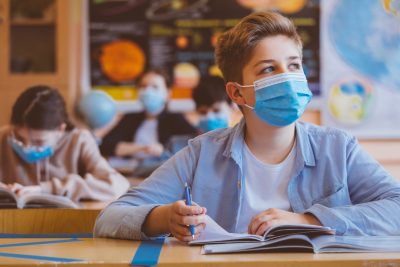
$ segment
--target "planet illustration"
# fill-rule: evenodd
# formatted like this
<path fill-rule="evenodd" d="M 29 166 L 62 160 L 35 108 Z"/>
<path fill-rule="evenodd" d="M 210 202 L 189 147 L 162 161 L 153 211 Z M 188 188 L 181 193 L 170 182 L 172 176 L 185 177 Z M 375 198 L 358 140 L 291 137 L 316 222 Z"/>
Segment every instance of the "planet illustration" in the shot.
<path fill-rule="evenodd" d="M 305 5 L 307 2 L 307 0 L 237 0 L 238 3 L 242 6 L 246 8 L 251 9 L 254 11 L 272 10 L 276 10 L 281 12 L 283 13 L 290 14 L 298 12 L 302 9 L 303 9 Z"/>
<path fill-rule="evenodd" d="M 174 86 L 177 88 L 193 89 L 198 83 L 200 79 L 200 73 L 197 67 L 191 63 L 183 62 L 184 63 L 180 63 L 176 64 L 173 70 L 174 80 Z"/>
<path fill-rule="evenodd" d="M 143 72 L 145 64 L 145 55 L 142 49 L 135 43 L 129 40 L 117 40 L 112 42 L 104 44 L 101 48 L 101 54 L 99 58 L 99 62 L 102 70 L 105 75 L 111 80 L 118 83 L 130 81 L 135 79 Z"/>

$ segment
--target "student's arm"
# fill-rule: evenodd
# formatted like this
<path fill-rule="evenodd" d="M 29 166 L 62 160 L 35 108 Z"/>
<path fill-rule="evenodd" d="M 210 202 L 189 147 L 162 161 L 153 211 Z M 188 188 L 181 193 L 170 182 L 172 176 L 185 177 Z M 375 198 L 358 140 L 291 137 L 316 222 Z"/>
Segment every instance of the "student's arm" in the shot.
<path fill-rule="evenodd" d="M 336 229 L 338 234 L 345 235 L 400 235 L 400 184 L 384 170 L 382 166 L 362 149 L 354 137 L 352 138 L 345 149 L 347 149 L 347 184 L 351 200 L 354 205 L 330 208 L 320 204 L 316 204 L 310 207 L 307 212 L 313 214 L 322 224 Z"/>
<path fill-rule="evenodd" d="M 88 131 L 82 131 L 79 137 L 81 140 L 75 145 L 75 149 L 79 150 L 79 162 L 81 174 L 75 173 L 69 174 L 61 179 L 55 178 L 51 179 L 50 183 L 42 183 L 41 185 L 44 191 L 48 191 L 58 195 L 64 195 L 76 201 L 82 199 L 89 199 L 103 201 L 107 201 L 115 199 L 127 191 L 129 187 L 129 182 L 123 176 L 113 169 L 101 155 L 93 137 Z"/>
<path fill-rule="evenodd" d="M 115 156 L 119 156 L 122 157 L 127 156 L 131 156 L 136 153 L 145 151 L 146 146 L 144 145 L 138 144 L 131 142 L 119 142 L 116 144 L 115 151 Z"/>
<path fill-rule="evenodd" d="M 122 157 L 127 156 L 131 156 L 136 153 L 141 152 L 145 153 L 149 155 L 158 157 L 159 156 L 163 153 L 164 149 L 163 145 L 162 145 L 158 143 L 146 145 L 139 144 L 132 142 L 119 142 L 116 147 L 115 151 L 115 155 L 118 156 Z"/>
<path fill-rule="evenodd" d="M 148 235 L 153 236 L 161 234 L 167 234 L 168 227 L 166 219 L 167 205 L 174 203 L 184 198 L 184 182 L 191 184 L 190 180 L 193 175 L 194 162 L 195 162 L 193 153 L 190 147 L 186 147 L 179 152 L 167 161 L 160 167 L 148 178 L 137 187 L 133 187 L 123 196 L 111 204 L 101 213 L 97 219 L 94 231 L 96 236 L 101 237 L 109 237 L 127 239 L 149 239 Z M 147 223 L 143 225 L 146 219 Z"/>

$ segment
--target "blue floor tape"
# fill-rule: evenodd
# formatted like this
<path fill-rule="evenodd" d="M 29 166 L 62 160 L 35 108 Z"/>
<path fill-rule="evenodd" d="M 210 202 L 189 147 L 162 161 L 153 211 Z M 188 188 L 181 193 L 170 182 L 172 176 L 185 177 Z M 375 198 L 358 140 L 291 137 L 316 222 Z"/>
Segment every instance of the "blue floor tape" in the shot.
<path fill-rule="evenodd" d="M 54 257 L 35 255 L 22 254 L 10 253 L 0 252 L 0 257 L 4 257 L 24 259 L 40 260 L 58 262 L 71 262 L 84 261 L 80 259 Z M 0 248 L 5 248 L 22 246 L 39 245 L 54 244 L 70 242 L 76 242 L 81 241 L 80 239 L 76 238 L 72 238 L 70 239 L 54 240 L 48 241 L 26 242 L 10 244 L 0 244 Z"/>
<path fill-rule="evenodd" d="M 23 259 L 42 260 L 46 261 L 59 262 L 74 262 L 83 261 L 82 259 L 66 258 L 52 257 L 46 256 L 30 255 L 26 254 L 22 254 L 8 253 L 0 252 L 0 257 L 16 258 Z"/>
<path fill-rule="evenodd" d="M 35 245 L 54 244 L 60 243 L 75 242 L 82 241 L 76 238 L 72 238 L 70 239 L 55 240 L 47 241 L 28 242 L 9 244 L 0 244 L 0 248 L 11 247 L 26 246 Z"/>
<path fill-rule="evenodd" d="M 163 238 L 161 239 L 146 241 L 142 241 L 139 246 L 131 262 L 131 266 L 154 266 L 158 264 L 158 261 L 163 244 L 165 239 Z"/>
<path fill-rule="evenodd" d="M 0 238 L 91 238 L 93 237 L 93 233 L 75 233 L 55 234 L 14 234 L 4 233 L 0 233 Z"/>

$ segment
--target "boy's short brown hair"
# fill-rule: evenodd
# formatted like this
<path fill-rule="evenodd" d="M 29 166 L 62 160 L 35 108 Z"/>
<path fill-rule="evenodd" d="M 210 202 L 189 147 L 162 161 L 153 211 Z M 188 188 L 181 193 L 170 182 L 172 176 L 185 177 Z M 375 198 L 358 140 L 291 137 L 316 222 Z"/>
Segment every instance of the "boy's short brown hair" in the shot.
<path fill-rule="evenodd" d="M 293 40 L 299 46 L 300 54 L 302 49 L 302 43 L 300 38 L 292 21 L 276 12 L 256 12 L 245 17 L 236 25 L 231 29 L 222 34 L 219 38 L 215 51 L 216 62 L 223 74 L 225 82 L 232 81 L 242 83 L 242 70 L 251 58 L 253 50 L 262 39 L 270 36 L 283 35 Z"/>

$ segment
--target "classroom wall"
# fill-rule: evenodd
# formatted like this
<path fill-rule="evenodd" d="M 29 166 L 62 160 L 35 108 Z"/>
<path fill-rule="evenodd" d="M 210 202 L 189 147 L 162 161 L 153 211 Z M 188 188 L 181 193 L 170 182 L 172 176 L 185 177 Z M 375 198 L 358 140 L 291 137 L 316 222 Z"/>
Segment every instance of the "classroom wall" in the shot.
<path fill-rule="evenodd" d="M 61 80 L 55 80 L 53 79 L 40 81 L 41 83 L 50 85 L 59 88 L 67 103 L 70 114 L 73 120 L 79 124 L 79 121 L 73 116 L 75 104 L 81 93 L 82 67 L 81 69 L 82 34 L 83 16 L 85 7 L 82 1 L 62 1 L 62 12 L 64 21 L 60 40 L 63 42 L 64 50 L 68 52 L 60 58 L 61 65 L 65 67 L 65 77 Z M 400 180 L 400 138 L 393 140 L 360 140 L 361 145 L 393 175 Z M 19 94 L 26 88 L 37 83 L 37 81 L 28 79 L 20 80 L 14 80 L 13 84 L 0 78 L 0 126 L 8 123 L 10 116 L 12 105 Z M 321 124 L 321 118 L 319 110 L 309 110 L 303 115 L 302 120 L 317 124 Z M 4 40 L 0 38 L 1 43 L 8 42 L 8 40 Z M 8 66 L 0 66 L 1 70 Z M 0 56 L 3 55 L 4 51 L 0 51 Z"/>
<path fill-rule="evenodd" d="M 59 89 L 61 93 L 66 100 L 68 108 L 70 114 L 73 115 L 75 101 L 78 96 L 80 91 L 81 67 L 81 43 L 83 1 L 59 1 L 57 7 L 56 13 L 58 14 L 60 23 L 57 22 L 56 30 L 58 33 L 56 37 L 56 56 L 57 60 L 56 67 L 56 72 L 52 74 L 34 74 L 30 73 L 24 74 L 9 74 L 9 53 L 10 49 L 9 30 L 10 25 L 6 10 L 8 10 L 8 2 L 4 0 L 0 0 L 0 127 L 8 123 L 11 115 L 12 106 L 19 95 L 28 87 L 40 84 L 45 84 Z"/>

